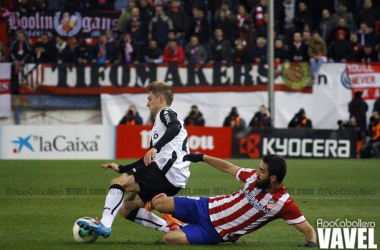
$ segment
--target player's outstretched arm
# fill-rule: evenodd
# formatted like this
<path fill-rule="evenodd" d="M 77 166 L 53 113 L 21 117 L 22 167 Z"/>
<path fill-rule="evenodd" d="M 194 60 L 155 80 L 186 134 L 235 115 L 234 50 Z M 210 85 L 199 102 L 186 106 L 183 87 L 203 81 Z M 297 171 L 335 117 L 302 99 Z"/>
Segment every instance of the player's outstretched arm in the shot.
<path fill-rule="evenodd" d="M 306 221 L 303 222 L 299 224 L 295 224 L 294 226 L 300 231 L 304 234 L 305 234 L 306 240 L 307 243 L 304 245 L 302 246 L 311 247 L 317 247 L 316 240 L 316 235 L 315 231 L 311 225 Z"/>
<path fill-rule="evenodd" d="M 183 160 L 186 161 L 197 162 L 202 161 L 215 168 L 223 172 L 229 173 L 230 174 L 234 176 L 236 176 L 237 171 L 241 168 L 231 163 L 221 159 L 203 154 L 189 154 L 184 156 Z"/>

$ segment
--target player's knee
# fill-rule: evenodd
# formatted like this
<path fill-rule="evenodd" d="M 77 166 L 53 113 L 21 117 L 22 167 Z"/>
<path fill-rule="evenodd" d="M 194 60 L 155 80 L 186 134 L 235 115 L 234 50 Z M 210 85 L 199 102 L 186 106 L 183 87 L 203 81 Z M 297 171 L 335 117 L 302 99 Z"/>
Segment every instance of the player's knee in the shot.
<path fill-rule="evenodd" d="M 170 233 L 168 233 L 164 235 L 163 238 L 163 243 L 166 244 L 174 244 L 176 243 L 175 240 L 174 236 L 173 238 L 171 233 Z"/>

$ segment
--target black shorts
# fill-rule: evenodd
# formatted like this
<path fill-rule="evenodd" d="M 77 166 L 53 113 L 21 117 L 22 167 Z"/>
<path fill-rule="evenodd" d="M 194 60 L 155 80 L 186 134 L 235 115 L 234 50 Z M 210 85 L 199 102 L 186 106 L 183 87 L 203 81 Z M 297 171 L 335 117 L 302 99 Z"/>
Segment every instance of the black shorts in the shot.
<path fill-rule="evenodd" d="M 153 162 L 147 166 L 143 165 L 137 167 L 127 172 L 130 175 L 134 175 L 135 181 L 139 184 L 140 190 L 137 194 L 140 196 L 141 200 L 145 203 L 151 200 L 155 196 L 160 193 L 164 193 L 169 196 L 173 196 L 177 194 L 181 189 L 181 188 L 175 186 L 167 180 L 164 173 L 159 169 L 155 162 Z"/>

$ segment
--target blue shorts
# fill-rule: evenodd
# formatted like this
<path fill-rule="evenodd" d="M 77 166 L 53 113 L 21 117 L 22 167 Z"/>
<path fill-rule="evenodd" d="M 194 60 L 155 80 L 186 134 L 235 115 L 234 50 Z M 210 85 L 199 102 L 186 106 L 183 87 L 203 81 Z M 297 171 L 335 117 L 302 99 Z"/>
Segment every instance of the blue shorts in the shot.
<path fill-rule="evenodd" d="M 174 197 L 175 211 L 175 215 L 174 217 L 189 224 L 181 228 L 184 232 L 188 240 L 191 244 L 202 245 L 209 244 L 217 244 L 223 241 L 213 226 L 210 220 L 208 206 L 209 200 L 208 198 L 196 197 L 191 198 L 185 197 Z"/>

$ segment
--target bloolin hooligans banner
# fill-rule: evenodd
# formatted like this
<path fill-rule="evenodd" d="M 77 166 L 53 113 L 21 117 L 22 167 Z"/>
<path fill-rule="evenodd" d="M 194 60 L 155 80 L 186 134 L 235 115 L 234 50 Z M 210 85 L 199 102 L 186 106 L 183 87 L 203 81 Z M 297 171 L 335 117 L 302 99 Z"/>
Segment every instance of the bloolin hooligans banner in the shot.
<path fill-rule="evenodd" d="M 65 37 L 81 37 L 86 38 L 99 37 L 101 33 L 109 29 L 115 31 L 117 30 L 119 15 L 120 17 L 120 12 L 116 11 L 105 11 L 82 12 L 75 12 L 59 11 L 57 12 L 36 12 L 32 13 L 10 12 L 10 16 L 8 19 L 9 35 L 12 37 L 17 30 L 24 30 L 30 38 L 39 38 L 42 34 L 59 35 Z"/>
<path fill-rule="evenodd" d="M 271 154 L 277 154 L 285 157 L 304 158 L 353 158 L 356 154 L 356 140 L 358 132 L 350 130 L 326 130 L 304 129 L 253 129 L 247 128 L 241 130 L 235 129 L 233 135 L 233 147 L 232 158 L 261 158 L 266 155 Z"/>
<path fill-rule="evenodd" d="M 92 64 L 88 65 L 60 64 L 25 64 L 22 71 L 19 79 L 21 79 L 20 93 L 25 94 L 45 94 L 96 95 L 104 93 L 112 94 L 131 93 L 146 93 L 146 88 L 150 82 L 158 80 L 167 82 L 172 85 L 176 93 L 201 92 L 222 92 L 233 91 L 237 92 L 258 91 L 266 91 L 268 79 L 267 76 L 267 68 L 263 65 L 257 65 L 247 64 L 243 65 L 237 64 L 226 65 L 217 63 L 203 65 L 167 63 L 159 64 L 112 64 L 106 65 Z M 275 81 L 275 90 L 280 91 L 295 91 L 307 93 L 312 93 L 312 87 L 308 86 L 299 86 L 298 84 L 296 89 L 289 85 L 285 84 L 281 74 L 277 74 Z"/>

